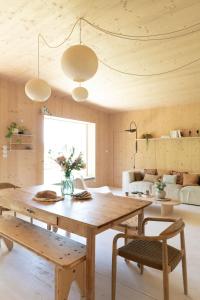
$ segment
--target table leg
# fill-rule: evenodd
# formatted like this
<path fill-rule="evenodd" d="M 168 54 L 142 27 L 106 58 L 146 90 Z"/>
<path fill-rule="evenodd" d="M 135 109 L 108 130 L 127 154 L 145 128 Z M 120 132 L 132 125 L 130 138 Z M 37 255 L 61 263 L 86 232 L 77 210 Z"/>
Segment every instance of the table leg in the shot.
<path fill-rule="evenodd" d="M 170 216 L 173 212 L 173 205 L 169 205 L 161 204 L 161 216 Z"/>
<path fill-rule="evenodd" d="M 144 219 L 144 210 L 142 209 L 140 213 L 138 215 L 138 234 L 141 235 L 142 233 L 142 223 Z"/>
<path fill-rule="evenodd" d="M 86 260 L 86 299 L 89 300 L 94 300 L 95 298 L 95 237 L 96 237 L 95 233 L 92 229 L 88 229 L 87 237 L 87 241 Z"/>

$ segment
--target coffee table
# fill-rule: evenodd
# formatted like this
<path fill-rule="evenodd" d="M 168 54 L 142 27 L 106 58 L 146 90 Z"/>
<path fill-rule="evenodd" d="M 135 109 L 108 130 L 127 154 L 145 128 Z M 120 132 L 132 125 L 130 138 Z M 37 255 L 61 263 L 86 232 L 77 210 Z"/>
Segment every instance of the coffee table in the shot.
<path fill-rule="evenodd" d="M 144 199 L 152 202 L 157 204 L 161 206 L 161 216 L 171 216 L 174 210 L 174 206 L 181 204 L 182 203 L 178 200 L 168 198 L 162 199 L 157 200 L 154 196 L 148 195 L 141 195 L 141 196 L 133 194 L 131 196 L 130 194 L 127 196 L 137 199 Z"/>

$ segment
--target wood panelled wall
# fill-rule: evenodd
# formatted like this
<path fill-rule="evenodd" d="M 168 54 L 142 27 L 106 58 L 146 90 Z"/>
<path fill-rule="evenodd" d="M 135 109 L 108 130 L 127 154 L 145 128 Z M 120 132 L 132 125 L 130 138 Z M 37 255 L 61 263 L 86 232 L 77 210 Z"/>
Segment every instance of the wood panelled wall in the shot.
<path fill-rule="evenodd" d="M 123 130 L 129 128 L 130 121 L 134 119 L 138 127 L 138 136 L 141 137 L 143 133 L 150 133 L 155 137 L 159 137 L 163 135 L 169 135 L 170 130 L 181 129 L 200 129 L 200 104 L 194 102 L 193 104 L 145 110 L 117 113 L 110 116 L 110 139 L 111 143 L 110 145 L 113 159 L 110 163 L 110 184 L 114 186 L 121 186 L 121 175 L 123 170 L 130 170 L 133 166 L 133 154 L 135 150 L 135 134 L 129 134 Z M 147 145 L 146 141 L 138 141 L 138 152 L 136 156 L 136 168 L 157 168 L 179 170 L 184 170 L 196 173 L 200 173 L 200 139 L 174 140 L 150 140 Z"/>
<path fill-rule="evenodd" d="M 0 144 L 1 148 L 0 157 L 0 181 L 9 182 L 22 186 L 26 185 L 39 184 L 43 183 L 43 117 L 40 113 L 40 108 L 45 104 L 35 103 L 27 99 L 24 93 L 24 86 L 8 80 L 0 79 Z M 109 169 L 108 163 L 109 157 L 108 149 L 109 147 L 109 136 L 108 132 L 109 124 L 109 118 L 108 114 L 103 112 L 77 103 L 65 95 L 54 92 L 50 99 L 45 103 L 52 115 L 60 117 L 92 122 L 96 122 L 96 180 L 89 183 L 98 186 L 108 183 Z M 8 158 L 6 159 L 2 157 L 2 145 L 6 145 L 7 141 L 5 137 L 7 126 L 13 121 L 20 123 L 23 119 L 23 124 L 33 133 L 33 150 L 12 151 L 8 153 Z"/>

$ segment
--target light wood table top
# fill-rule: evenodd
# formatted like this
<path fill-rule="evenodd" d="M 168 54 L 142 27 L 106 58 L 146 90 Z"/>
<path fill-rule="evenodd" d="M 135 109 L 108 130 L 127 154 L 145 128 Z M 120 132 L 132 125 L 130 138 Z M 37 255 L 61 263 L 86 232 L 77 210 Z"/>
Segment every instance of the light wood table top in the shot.
<path fill-rule="evenodd" d="M 30 187 L 15 189 L 8 189 L 0 190 L 0 206 L 13 210 L 40 220 L 52 225 L 54 225 L 73 233 L 86 237 L 87 241 L 86 268 L 86 300 L 95 300 L 95 238 L 97 234 L 110 228 L 138 214 L 141 223 L 143 216 L 143 209 L 148 206 L 153 202 L 144 200 L 136 199 L 132 197 L 127 197 L 96 193 L 92 193 L 92 200 L 76 201 L 70 196 L 66 196 L 63 201 L 52 203 L 40 203 L 32 200 L 33 197 L 37 192 L 45 190 L 52 190 L 57 192 L 57 195 L 60 195 L 60 186 L 52 185 L 40 185 Z"/>
<path fill-rule="evenodd" d="M 150 202 L 142 199 L 131 199 L 127 197 L 118 196 L 112 195 L 108 195 L 101 193 L 92 193 L 92 200 L 75 200 L 70 196 L 65 196 L 65 200 L 53 203 L 49 203 L 39 202 L 32 200 L 33 196 L 39 191 L 47 189 L 56 191 L 59 196 L 60 194 L 60 186 L 52 185 L 39 185 L 37 186 L 29 187 L 17 189 L 5 189 L 0 192 L 0 204 L 5 205 L 7 201 L 14 204 L 18 201 L 31 207 L 41 210 L 45 211 L 63 218 L 72 219 L 81 223 L 94 227 L 100 227 L 106 225 L 111 222 L 115 222 L 122 217 L 130 216 L 128 215 L 149 205 L 150 205 Z"/>

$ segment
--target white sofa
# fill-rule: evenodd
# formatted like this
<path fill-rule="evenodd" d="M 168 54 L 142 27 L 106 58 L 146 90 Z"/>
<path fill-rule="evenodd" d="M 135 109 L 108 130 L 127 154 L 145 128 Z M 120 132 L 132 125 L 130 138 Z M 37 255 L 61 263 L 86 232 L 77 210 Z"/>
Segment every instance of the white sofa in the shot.
<path fill-rule="evenodd" d="M 166 193 L 166 197 L 173 199 L 179 200 L 183 203 L 196 205 L 200 205 L 200 186 L 185 186 L 185 187 L 179 184 L 167 184 L 165 189 Z M 124 171 L 122 175 L 122 189 L 124 193 L 130 193 L 128 194 L 140 192 L 141 193 L 146 193 L 147 189 L 150 193 L 154 194 L 155 190 L 154 183 L 147 181 L 139 180 L 141 181 L 136 181 L 133 169 L 128 171 Z"/>

